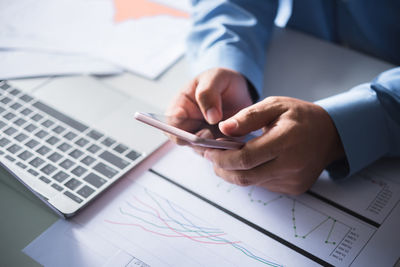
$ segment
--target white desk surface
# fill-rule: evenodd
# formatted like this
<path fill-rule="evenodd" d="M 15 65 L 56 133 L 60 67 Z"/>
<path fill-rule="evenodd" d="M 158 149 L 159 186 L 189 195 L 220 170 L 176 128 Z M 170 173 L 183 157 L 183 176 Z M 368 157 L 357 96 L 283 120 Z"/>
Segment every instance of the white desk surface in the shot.
<path fill-rule="evenodd" d="M 310 101 L 314 101 L 349 89 L 357 84 L 369 81 L 383 71 L 393 66 L 379 60 L 296 32 L 285 30 L 278 30 L 269 49 L 265 79 L 264 95 L 278 95 L 291 96 Z M 0 266 L 37 266 L 39 265 L 20 251 L 59 218 L 55 215 L 3 169 L 0 169 L 0 256 Z M 140 97 L 143 101 L 151 103 L 165 110 L 177 91 L 190 80 L 187 61 L 182 59 L 157 80 L 151 81 L 129 73 L 116 76 L 98 78 L 107 84 L 125 92 Z M 169 143 L 128 175 L 138 175 L 150 167 L 152 163 L 168 151 L 170 144 Z M 13 84 L 34 88 L 47 79 L 16 80 Z M 400 261 L 395 265 L 400 267 Z"/>

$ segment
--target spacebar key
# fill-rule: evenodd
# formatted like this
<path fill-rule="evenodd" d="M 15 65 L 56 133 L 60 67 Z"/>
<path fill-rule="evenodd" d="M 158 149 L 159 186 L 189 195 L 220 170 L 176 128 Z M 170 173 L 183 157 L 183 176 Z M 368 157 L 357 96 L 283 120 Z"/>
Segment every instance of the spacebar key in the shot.
<path fill-rule="evenodd" d="M 129 165 L 129 162 L 107 151 L 105 151 L 99 155 L 99 157 L 108 162 L 121 169 L 122 169 Z"/>

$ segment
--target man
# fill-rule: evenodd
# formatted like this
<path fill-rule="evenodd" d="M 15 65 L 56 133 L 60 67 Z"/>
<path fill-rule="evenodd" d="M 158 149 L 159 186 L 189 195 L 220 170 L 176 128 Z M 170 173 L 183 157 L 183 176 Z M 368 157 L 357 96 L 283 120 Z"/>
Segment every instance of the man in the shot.
<path fill-rule="evenodd" d="M 277 192 L 292 194 L 299 194 L 307 190 L 319 176 L 323 169 L 327 169 L 333 178 L 350 176 L 383 156 L 400 156 L 400 67 L 381 74 L 374 80 L 358 86 L 344 93 L 312 103 L 286 97 L 269 97 L 255 104 L 262 90 L 262 80 L 266 46 L 270 38 L 278 2 L 273 0 L 232 0 L 193 1 L 193 28 L 188 40 L 188 57 L 193 63 L 195 72 L 199 74 L 178 96 L 168 111 L 169 115 L 204 118 L 211 124 L 218 123 L 222 132 L 230 136 L 240 136 L 261 128 L 265 131 L 261 136 L 251 140 L 238 150 L 205 149 L 200 152 L 213 163 L 216 174 L 229 182 L 241 185 L 258 185 Z M 294 0 L 292 14 L 288 26 L 326 40 L 346 46 L 400 65 L 400 1 L 358 0 Z"/>

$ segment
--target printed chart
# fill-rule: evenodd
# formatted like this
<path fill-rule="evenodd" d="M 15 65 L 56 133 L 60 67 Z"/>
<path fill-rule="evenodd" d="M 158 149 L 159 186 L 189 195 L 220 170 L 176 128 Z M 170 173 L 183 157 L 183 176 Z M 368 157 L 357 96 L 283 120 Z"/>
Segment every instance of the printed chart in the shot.
<path fill-rule="evenodd" d="M 374 174 L 374 179 L 362 177 L 367 185 L 365 190 L 358 185 L 358 191 L 363 191 L 365 195 L 355 195 L 354 187 L 348 187 L 349 192 L 341 191 L 338 187 L 335 193 L 334 187 L 330 187 L 333 193 L 326 198 L 320 186 L 321 196 L 313 191 L 313 192 L 294 197 L 274 193 L 259 187 L 239 187 L 225 182 L 215 175 L 209 162 L 196 155 L 188 148 L 177 147 L 166 157 L 153 167 L 154 172 L 158 173 L 166 179 L 178 184 L 223 208 L 230 211 L 240 220 L 244 220 L 264 234 L 273 238 L 322 265 L 347 266 L 351 264 L 378 230 L 380 223 L 362 214 L 359 206 L 363 203 L 363 210 L 370 212 L 372 210 L 376 211 L 386 201 L 388 207 L 393 207 L 398 201 L 397 187 L 393 181 L 387 180 L 383 182 Z M 338 198 L 344 199 L 342 207 L 341 202 L 333 202 Z M 180 163 L 184 158 L 187 163 L 183 168 Z M 345 203 L 353 203 L 353 207 L 344 207 Z M 386 213 L 386 215 L 390 213 L 390 208 Z M 324 189 L 329 192 L 328 187 Z"/>
<path fill-rule="evenodd" d="M 104 222 L 110 226 L 114 231 L 118 231 L 125 235 L 136 236 L 138 231 L 158 239 L 158 242 L 164 241 L 174 241 L 168 246 L 176 246 L 176 242 L 190 243 L 179 247 L 192 246 L 195 244 L 202 246 L 206 246 L 211 250 L 218 250 L 220 246 L 225 250 L 233 249 L 235 252 L 243 255 L 255 261 L 252 264 L 260 263 L 269 266 L 283 266 L 262 256 L 258 256 L 249 249 L 239 240 L 232 238 L 225 232 L 220 229 L 209 226 L 202 220 L 170 201 L 152 192 L 144 187 L 140 196 L 132 195 L 130 199 L 125 200 L 119 207 L 113 219 L 105 219 Z"/>
<path fill-rule="evenodd" d="M 45 266 L 63 262 L 62 266 L 140 266 L 144 267 L 153 266 L 320 266 L 318 264 L 300 254 L 293 251 L 270 237 L 262 235 L 257 231 L 165 180 L 151 172 L 147 172 L 133 182 L 125 178 L 79 215 L 68 221 L 59 221 L 27 247 L 23 251 Z"/>

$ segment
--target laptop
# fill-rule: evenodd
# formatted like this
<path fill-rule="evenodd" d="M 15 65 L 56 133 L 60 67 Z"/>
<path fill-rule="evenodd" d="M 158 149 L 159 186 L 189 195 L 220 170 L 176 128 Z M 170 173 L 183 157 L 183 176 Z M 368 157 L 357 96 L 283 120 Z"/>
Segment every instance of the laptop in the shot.
<path fill-rule="evenodd" d="M 89 203 L 110 186 L 164 143 L 167 139 L 162 133 L 135 120 L 132 115 L 137 111 L 163 112 L 149 104 L 108 86 L 96 79 L 89 76 L 51 78 L 34 89 L 17 86 L 8 81 L 0 81 L 0 163 L 17 179 L 59 215 L 64 218 L 72 216 Z"/>

